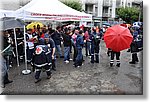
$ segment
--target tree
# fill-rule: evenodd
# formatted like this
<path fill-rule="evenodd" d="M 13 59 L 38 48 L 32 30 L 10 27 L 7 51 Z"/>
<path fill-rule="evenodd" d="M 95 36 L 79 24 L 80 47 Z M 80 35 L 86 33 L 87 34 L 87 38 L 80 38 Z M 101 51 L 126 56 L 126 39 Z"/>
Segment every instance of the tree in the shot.
<path fill-rule="evenodd" d="M 83 11 L 82 8 L 82 3 L 80 1 L 76 0 L 65 0 L 61 1 L 61 2 L 70 7 L 78 11 Z"/>
<path fill-rule="evenodd" d="M 127 7 L 125 8 L 121 7 L 123 8 L 118 8 L 116 11 L 116 12 L 119 17 L 120 18 L 121 18 L 127 23 L 132 23 L 138 21 L 140 10 L 139 8 L 133 7 Z M 141 17 L 141 19 L 142 19 L 142 18 Z"/>

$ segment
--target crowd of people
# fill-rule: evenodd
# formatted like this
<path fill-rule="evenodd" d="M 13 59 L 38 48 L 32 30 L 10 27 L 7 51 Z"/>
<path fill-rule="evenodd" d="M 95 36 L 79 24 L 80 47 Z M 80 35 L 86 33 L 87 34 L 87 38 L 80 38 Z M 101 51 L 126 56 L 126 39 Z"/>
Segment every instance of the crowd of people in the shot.
<path fill-rule="evenodd" d="M 27 59 L 27 63 L 32 65 L 33 69 L 34 72 L 35 70 L 35 83 L 39 82 L 41 80 L 40 78 L 40 74 L 42 70 L 42 68 L 44 68 L 47 74 L 47 78 L 49 79 L 51 78 L 52 70 L 56 71 L 57 58 L 62 58 L 64 59 L 64 63 L 68 64 L 69 62 L 73 60 L 74 62 L 73 67 L 78 68 L 83 65 L 84 60 L 83 53 L 83 48 L 85 48 L 85 54 L 86 56 L 90 56 L 90 62 L 93 63 L 99 63 L 99 58 L 100 44 L 104 34 L 107 29 L 107 27 L 102 28 L 100 29 L 99 27 L 89 28 L 84 27 L 84 29 L 79 27 L 71 28 L 72 27 L 62 26 L 58 26 L 57 25 L 56 30 L 52 29 L 48 24 L 48 26 L 40 27 L 40 25 L 36 25 L 33 29 L 27 29 L 26 36 L 26 45 Z M 3 50 L 1 50 L 1 55 L 4 65 L 6 64 L 5 69 L 10 69 L 8 68 L 12 67 L 13 62 L 12 58 L 16 58 L 15 41 L 14 35 L 12 30 L 8 30 L 3 32 Z M 141 48 L 143 44 L 141 43 L 142 41 L 139 43 L 139 40 L 143 40 L 142 38 L 143 32 L 142 27 L 140 28 L 136 28 L 130 27 L 131 34 L 132 34 L 134 38 L 131 44 L 131 48 L 127 51 L 131 51 L 132 55 L 132 60 L 128 63 L 133 64 L 134 64 L 139 61 L 137 56 L 137 52 L 139 52 L 139 48 Z M 22 31 L 18 28 L 17 27 L 16 32 L 17 47 L 19 62 L 23 61 L 25 56 L 24 47 L 25 49 L 24 42 L 24 35 Z M 120 52 L 115 52 L 110 49 L 109 48 L 107 53 L 110 58 L 110 66 L 112 67 L 114 63 L 114 58 L 116 55 L 116 59 L 117 63 L 116 66 L 120 68 Z M 6 84 L 11 82 L 13 82 L 8 79 L 8 74 L 4 74 L 3 80 L 4 84 Z M 71 57 L 71 52 L 73 56 L 73 58 L 71 58 Z M 61 50 L 64 49 L 64 51 Z"/>

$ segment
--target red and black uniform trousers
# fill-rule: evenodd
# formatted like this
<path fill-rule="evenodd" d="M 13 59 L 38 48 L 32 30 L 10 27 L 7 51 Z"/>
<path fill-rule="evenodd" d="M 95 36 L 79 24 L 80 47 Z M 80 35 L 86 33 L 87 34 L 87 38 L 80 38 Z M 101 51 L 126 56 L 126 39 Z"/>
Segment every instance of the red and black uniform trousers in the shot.
<path fill-rule="evenodd" d="M 94 39 L 92 39 L 91 44 L 91 63 L 95 63 L 93 62 L 99 63 L 99 55 L 100 45 L 99 47 L 100 43 L 100 39 L 96 38 Z"/>

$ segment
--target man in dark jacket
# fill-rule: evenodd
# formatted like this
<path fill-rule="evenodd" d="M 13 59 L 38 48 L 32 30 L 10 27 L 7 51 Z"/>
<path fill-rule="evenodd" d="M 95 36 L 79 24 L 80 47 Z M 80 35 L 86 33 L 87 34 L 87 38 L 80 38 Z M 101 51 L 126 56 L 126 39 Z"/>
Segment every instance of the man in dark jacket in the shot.
<path fill-rule="evenodd" d="M 82 50 L 84 43 L 82 33 L 82 31 L 79 31 L 79 35 L 78 33 L 76 41 L 77 53 L 78 51 L 77 55 L 74 65 L 76 66 L 74 67 L 78 67 L 82 66 L 83 59 Z"/>
<path fill-rule="evenodd" d="M 50 57 L 52 65 L 52 70 L 56 71 L 55 58 L 56 60 L 55 55 L 55 44 L 53 40 L 49 35 L 48 33 L 44 35 L 46 36 L 45 37 L 46 45 L 50 48 L 51 52 L 49 57 Z"/>
<path fill-rule="evenodd" d="M 61 39 L 62 41 L 61 36 L 61 27 L 59 25 L 56 29 L 56 30 L 51 36 L 52 39 L 54 40 L 56 48 L 59 54 L 60 58 L 63 58 L 61 48 Z"/>
<path fill-rule="evenodd" d="M 65 35 L 63 32 L 62 35 L 63 39 L 64 43 L 63 41 L 64 45 L 64 61 L 66 64 L 69 63 L 70 57 L 70 52 L 71 40 L 71 36 L 69 35 L 70 33 L 68 29 L 65 30 Z"/>

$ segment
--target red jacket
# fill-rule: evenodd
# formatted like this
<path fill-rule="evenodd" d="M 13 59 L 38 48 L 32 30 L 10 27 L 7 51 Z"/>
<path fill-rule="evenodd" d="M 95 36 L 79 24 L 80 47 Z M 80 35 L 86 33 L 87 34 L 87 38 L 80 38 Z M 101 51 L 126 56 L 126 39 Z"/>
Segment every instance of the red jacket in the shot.
<path fill-rule="evenodd" d="M 86 31 L 84 35 L 86 41 L 89 41 L 89 36 L 90 38 L 88 31 Z"/>

